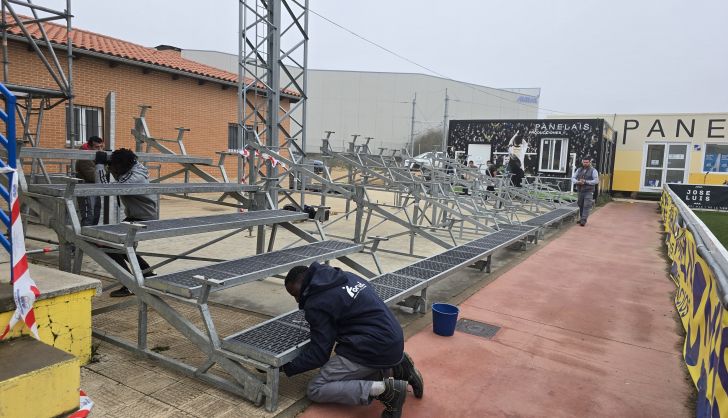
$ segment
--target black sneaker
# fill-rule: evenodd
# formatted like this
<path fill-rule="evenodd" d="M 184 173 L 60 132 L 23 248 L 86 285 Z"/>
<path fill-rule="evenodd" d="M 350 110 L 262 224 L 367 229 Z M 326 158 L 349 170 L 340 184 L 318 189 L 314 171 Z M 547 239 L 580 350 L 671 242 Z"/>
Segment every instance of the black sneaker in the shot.
<path fill-rule="evenodd" d="M 124 297 L 132 296 L 134 294 L 127 287 L 123 286 L 121 288 L 114 291 L 110 292 L 109 296 L 113 298 Z"/>
<path fill-rule="evenodd" d="M 397 418 L 401 417 L 403 405 L 406 399 L 407 393 L 407 381 L 401 380 L 396 380 L 392 378 L 384 379 L 385 387 L 385 391 L 376 398 L 386 406 L 381 416 L 383 418 Z"/>
<path fill-rule="evenodd" d="M 413 392 L 416 398 L 423 398 L 424 382 L 422 376 L 415 366 L 410 356 L 405 351 L 404 357 L 401 363 L 393 368 L 393 378 L 395 379 L 407 381 L 413 388 Z"/>

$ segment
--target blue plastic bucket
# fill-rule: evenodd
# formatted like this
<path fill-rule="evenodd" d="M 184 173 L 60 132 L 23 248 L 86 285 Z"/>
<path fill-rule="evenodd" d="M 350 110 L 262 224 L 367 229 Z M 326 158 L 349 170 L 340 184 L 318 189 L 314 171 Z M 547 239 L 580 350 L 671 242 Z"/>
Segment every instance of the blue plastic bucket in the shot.
<path fill-rule="evenodd" d="M 434 333 L 443 336 L 452 336 L 455 332 L 457 320 L 459 312 L 459 308 L 456 306 L 444 303 L 432 303 L 433 329 Z"/>

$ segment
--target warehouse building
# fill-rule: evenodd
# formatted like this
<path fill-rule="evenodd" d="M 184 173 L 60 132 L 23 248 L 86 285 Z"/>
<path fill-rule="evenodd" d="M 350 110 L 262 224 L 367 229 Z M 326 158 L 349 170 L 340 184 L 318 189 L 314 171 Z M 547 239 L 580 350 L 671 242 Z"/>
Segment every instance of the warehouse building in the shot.
<path fill-rule="evenodd" d="M 325 131 L 335 131 L 331 143 L 335 150 L 343 150 L 353 135 L 361 135 L 359 142 L 370 136 L 370 149 L 384 148 L 400 150 L 427 133 L 434 131 L 441 133 L 445 120 L 456 119 L 489 118 L 525 119 L 538 117 L 540 88 L 525 88 L 499 89 L 422 74 L 406 73 L 308 69 L 306 132 L 306 152 L 318 152 Z M 212 51 L 182 50 L 182 56 L 226 71 L 237 71 L 238 64 L 236 55 Z M 430 150 L 414 147 L 414 154 Z"/>

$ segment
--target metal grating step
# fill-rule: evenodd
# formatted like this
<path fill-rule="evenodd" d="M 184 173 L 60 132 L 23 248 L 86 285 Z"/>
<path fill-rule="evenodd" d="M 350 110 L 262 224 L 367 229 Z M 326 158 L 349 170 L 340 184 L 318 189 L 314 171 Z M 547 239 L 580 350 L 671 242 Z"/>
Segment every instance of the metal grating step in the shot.
<path fill-rule="evenodd" d="M 525 232 L 529 231 L 533 229 L 533 227 L 529 225 L 507 224 L 502 224 L 498 227 L 502 230 L 511 230 L 516 231 Z"/>
<path fill-rule="evenodd" d="M 544 226 L 548 224 L 556 221 L 577 211 L 573 208 L 559 208 L 533 218 L 524 222 L 524 224 L 534 226 Z"/>
<path fill-rule="evenodd" d="M 460 251 L 460 247 L 456 247 L 456 249 L 449 250 L 441 254 L 442 255 L 449 257 L 454 260 L 458 260 L 458 265 L 473 258 L 472 254 Z"/>
<path fill-rule="evenodd" d="M 430 259 L 426 259 L 421 261 L 420 261 L 413 264 L 410 266 L 440 272 L 448 271 L 452 266 L 450 265 L 433 261 Z"/>
<path fill-rule="evenodd" d="M 463 263 L 466 259 L 461 258 L 450 255 L 448 252 L 444 252 L 436 256 L 432 257 L 431 256 L 428 260 L 444 264 L 455 267 Z"/>
<path fill-rule="evenodd" d="M 448 251 L 452 253 L 461 254 L 465 257 L 466 256 L 470 258 L 473 258 L 481 255 L 483 252 L 482 250 L 466 246 L 458 246 Z"/>
<path fill-rule="evenodd" d="M 303 328 L 310 331 L 310 326 L 308 322 L 307 322 L 305 318 L 305 314 L 303 310 L 299 310 L 292 313 L 279 317 L 276 321 Z"/>
<path fill-rule="evenodd" d="M 383 301 L 387 302 L 399 294 L 403 292 L 402 290 L 380 285 L 373 284 L 373 289 L 374 287 L 375 292 Z"/>
<path fill-rule="evenodd" d="M 398 275 L 405 276 L 421 280 L 428 280 L 435 276 L 439 274 L 439 272 L 432 270 L 423 269 L 411 266 L 410 266 L 394 271 L 393 273 Z"/>
<path fill-rule="evenodd" d="M 312 244 L 318 246 L 332 250 L 337 250 L 349 248 L 352 244 L 348 242 L 333 240 L 327 240 L 319 242 Z"/>
<path fill-rule="evenodd" d="M 195 280 L 192 276 L 200 275 L 210 279 L 225 280 L 224 285 L 212 287 L 213 292 L 237 285 L 261 279 L 285 272 L 297 265 L 307 265 L 315 261 L 324 261 L 344 256 L 361 250 L 362 246 L 358 244 L 342 242 L 332 243 L 319 242 L 281 251 L 272 252 L 214 264 L 169 274 L 148 278 L 145 282 L 146 287 L 188 298 L 196 297 L 202 288 L 201 284 Z M 329 246 L 334 248 L 326 248 L 324 244 Z"/>
<path fill-rule="evenodd" d="M 260 190 L 259 186 L 234 183 L 147 183 L 143 184 L 137 183 L 132 184 L 126 183 L 112 183 L 108 184 L 98 183 L 77 184 L 74 188 L 73 196 L 114 196 L 123 195 L 156 194 L 199 193 L 235 193 L 254 192 Z M 30 192 L 56 197 L 64 197 L 67 184 L 35 184 L 27 186 Z"/>
<path fill-rule="evenodd" d="M 486 251 L 497 247 L 507 241 L 499 240 L 485 240 L 481 239 L 479 240 L 475 240 L 463 245 L 469 247 L 478 248 L 482 250 L 482 251 Z"/>
<path fill-rule="evenodd" d="M 206 268 L 208 270 L 213 270 L 229 277 L 232 275 L 243 275 L 248 274 L 268 268 L 270 265 L 265 262 L 267 260 L 259 256 L 254 256 L 247 259 L 243 262 L 236 260 L 223 262 L 211 265 Z"/>
<path fill-rule="evenodd" d="M 309 338 L 309 332 L 304 329 L 278 321 L 267 322 L 264 326 L 255 328 L 231 338 L 232 341 L 250 346 L 256 349 L 265 351 L 271 354 L 279 355 L 301 343 L 306 342 Z"/>
<path fill-rule="evenodd" d="M 308 214 L 283 210 L 263 210 L 241 213 L 233 213 L 218 215 L 174 219 L 136 222 L 147 227 L 136 232 L 136 240 L 139 241 L 173 237 L 229 229 L 244 228 L 253 226 L 274 224 L 297 221 L 307 219 Z M 82 227 L 82 235 L 117 243 L 124 243 L 129 226 L 124 224 Z"/>
<path fill-rule="evenodd" d="M 411 288 L 416 286 L 424 282 L 410 277 L 406 277 L 395 274 L 389 274 L 385 274 L 376 278 L 371 280 L 370 283 L 382 286 L 386 286 L 394 288 L 403 290 Z"/>

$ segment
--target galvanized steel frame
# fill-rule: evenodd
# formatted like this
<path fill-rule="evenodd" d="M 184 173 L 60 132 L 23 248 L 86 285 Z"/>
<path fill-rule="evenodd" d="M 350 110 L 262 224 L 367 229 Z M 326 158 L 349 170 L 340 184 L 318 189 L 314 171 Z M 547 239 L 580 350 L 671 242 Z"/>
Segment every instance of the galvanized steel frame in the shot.
<path fill-rule="evenodd" d="M 307 95 L 308 25 L 309 0 L 239 0 L 238 103 L 238 133 L 244 142 L 249 135 L 244 135 L 244 130 L 249 130 L 268 147 L 278 147 L 281 138 L 300 141 L 304 150 L 306 142 L 305 124 Z M 286 109 L 281 106 L 282 91 L 301 98 Z M 269 178 L 277 177 L 277 167 L 267 161 L 265 165 L 265 176 Z M 251 166 L 249 170 L 249 182 L 257 183 L 258 171 Z M 271 190 L 271 201 L 277 202 L 275 192 Z"/>
<path fill-rule="evenodd" d="M 98 329 L 93 331 L 94 336 L 159 362 L 180 372 L 199 379 L 250 400 L 257 405 L 265 404 L 267 411 L 277 409 L 278 395 L 279 368 L 229 351 L 222 347 L 207 302 L 212 289 L 227 285 L 222 281 L 196 276 L 202 288 L 197 294 L 186 297 L 170 294 L 144 286 L 143 272 L 137 262 L 135 245 L 139 240 L 137 235 L 145 226 L 141 224 L 129 224 L 123 242 L 111 241 L 84 235 L 76 212 L 75 197 L 82 194 L 84 188 L 89 189 L 91 185 L 76 185 L 76 181 L 71 181 L 67 186 L 34 186 L 35 195 L 45 197 L 39 201 L 49 203 L 48 210 L 53 210 L 55 219 L 52 224 L 58 235 L 60 246 L 75 245 L 75 254 L 72 261 L 61 263 L 61 267 L 78 273 L 82 254 L 88 254 L 108 272 L 136 295 L 138 301 L 137 342 L 133 343 Z M 193 366 L 150 350 L 147 346 L 147 310 L 149 306 L 208 357 L 202 365 Z M 175 191 L 184 192 L 182 185 L 164 184 L 129 186 L 122 191 L 110 184 L 104 194 L 111 195 L 115 193 L 134 194 L 145 193 L 171 187 Z M 196 306 L 205 327 L 200 328 L 187 319 L 167 301 L 172 300 Z M 207 188 L 235 187 L 239 189 L 260 190 L 255 186 L 223 183 L 209 184 L 188 184 L 191 191 L 197 190 L 201 186 Z M 283 222 L 281 226 L 307 241 L 316 243 L 316 238 L 289 222 Z M 126 254 L 131 268 L 131 274 L 110 258 L 108 252 L 120 252 Z M 375 274 L 344 255 L 340 260 L 362 274 L 371 276 Z M 259 191 L 254 201 L 258 206 L 252 209 L 264 209 L 270 205 L 266 194 Z M 221 366 L 232 378 L 226 379 L 208 372 L 215 363 Z M 265 234 L 259 228 L 259 252 L 264 248 Z M 350 253 L 351 249 L 344 252 L 332 249 L 331 255 L 335 257 Z M 261 378 L 246 367 L 265 371 L 265 378 Z M 269 251 L 273 246 L 275 236 L 275 231 L 270 236 Z M 42 190 L 52 191 L 51 195 L 41 195 Z M 298 218 L 302 218 L 303 214 L 293 214 Z M 112 310 L 105 309 L 99 313 Z"/>

